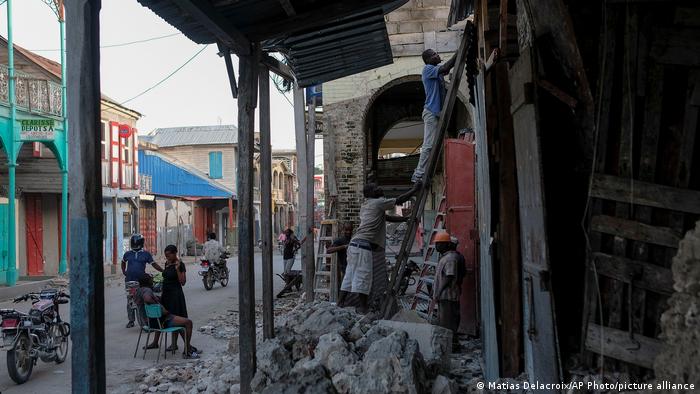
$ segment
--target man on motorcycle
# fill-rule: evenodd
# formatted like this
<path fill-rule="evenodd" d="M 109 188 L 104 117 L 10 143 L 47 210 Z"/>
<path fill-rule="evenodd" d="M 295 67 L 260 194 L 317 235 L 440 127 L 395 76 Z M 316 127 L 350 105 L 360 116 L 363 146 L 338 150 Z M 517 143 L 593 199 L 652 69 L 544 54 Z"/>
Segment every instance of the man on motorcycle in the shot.
<path fill-rule="evenodd" d="M 204 259 L 208 261 L 211 264 L 218 264 L 221 256 L 226 251 L 217 240 L 216 234 L 212 232 L 207 234 L 207 242 L 204 243 L 203 249 Z"/>
<path fill-rule="evenodd" d="M 122 272 L 125 276 L 125 288 L 127 282 L 134 281 L 138 281 L 146 272 L 146 265 L 150 264 L 157 271 L 162 272 L 163 268 L 155 262 L 151 254 L 147 251 L 143 250 L 145 241 L 142 235 L 137 233 L 132 235 L 130 241 L 131 250 L 126 252 L 123 257 L 121 264 L 121 268 Z M 130 308 L 128 300 L 127 301 L 127 308 L 128 322 L 125 328 L 130 328 L 134 326 L 135 316 L 134 310 Z"/>

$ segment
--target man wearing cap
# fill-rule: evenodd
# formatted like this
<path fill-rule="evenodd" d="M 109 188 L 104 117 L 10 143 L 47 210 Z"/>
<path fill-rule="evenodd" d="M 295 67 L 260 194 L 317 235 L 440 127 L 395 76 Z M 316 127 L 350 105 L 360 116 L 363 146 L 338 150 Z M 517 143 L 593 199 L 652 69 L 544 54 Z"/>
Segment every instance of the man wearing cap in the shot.
<path fill-rule="evenodd" d="M 458 345 L 457 336 L 457 332 L 460 322 L 460 301 L 462 281 L 466 272 L 464 256 L 456 250 L 457 240 L 452 238 L 448 232 L 444 231 L 436 234 L 434 240 L 436 250 L 441 254 L 436 270 L 435 284 L 434 288 L 433 299 L 438 306 L 438 325 L 453 331 L 453 346 Z"/>

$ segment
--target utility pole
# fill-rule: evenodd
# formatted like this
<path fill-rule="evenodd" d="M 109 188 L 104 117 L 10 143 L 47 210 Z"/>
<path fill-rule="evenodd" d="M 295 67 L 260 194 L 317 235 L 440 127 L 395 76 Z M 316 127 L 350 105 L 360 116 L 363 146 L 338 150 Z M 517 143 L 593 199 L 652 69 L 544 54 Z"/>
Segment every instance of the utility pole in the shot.
<path fill-rule="evenodd" d="M 12 6 L 13 0 L 7 0 L 8 35 L 8 73 L 9 81 L 8 94 L 10 105 L 9 141 L 6 147 L 8 158 L 8 175 L 9 181 L 8 200 L 8 228 L 8 268 L 6 272 L 6 282 L 8 286 L 14 286 L 16 282 L 16 197 L 16 168 L 17 164 L 16 159 L 16 141 L 17 137 L 15 132 L 16 114 L 16 84 L 14 64 L 14 54 L 12 20 Z"/>
<path fill-rule="evenodd" d="M 259 93 L 260 105 L 259 109 L 260 131 L 260 172 L 261 182 L 260 186 L 261 192 L 261 222 L 263 295 L 263 330 L 264 338 L 268 339 L 274 337 L 273 285 L 272 225 L 271 218 L 272 199 L 271 194 L 271 167 L 272 163 L 271 148 L 270 103 L 269 68 L 261 64 L 259 74 Z"/>
<path fill-rule="evenodd" d="M 295 81 L 293 98 L 296 142 L 298 161 L 298 169 L 299 189 L 298 193 L 299 209 L 299 228 L 300 232 L 306 232 L 308 228 L 308 206 L 307 202 L 308 196 L 308 177 L 310 176 L 307 163 L 307 145 L 305 117 L 304 105 L 305 105 L 303 89 L 299 88 Z M 307 302 L 308 300 L 308 284 L 313 284 L 313 275 L 309 276 L 308 266 L 314 264 L 310 257 L 305 243 L 304 247 L 301 248 L 301 260 L 303 276 L 304 288 L 307 293 Z M 313 285 L 311 285 L 311 297 L 313 297 Z"/>

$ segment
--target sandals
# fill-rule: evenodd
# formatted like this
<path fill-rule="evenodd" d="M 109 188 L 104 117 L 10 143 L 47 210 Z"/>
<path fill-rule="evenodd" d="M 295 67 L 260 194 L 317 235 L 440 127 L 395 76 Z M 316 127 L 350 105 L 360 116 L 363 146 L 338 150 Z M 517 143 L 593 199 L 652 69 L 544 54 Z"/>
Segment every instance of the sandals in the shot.
<path fill-rule="evenodd" d="M 159 347 L 159 345 L 157 344 L 150 344 L 148 345 L 143 347 L 144 350 L 158 349 Z"/>
<path fill-rule="evenodd" d="M 173 352 L 173 353 L 178 350 L 178 348 L 177 344 L 174 344 L 166 348 L 166 351 Z"/>
<path fill-rule="evenodd" d="M 200 357 L 200 356 L 196 351 L 192 350 L 189 353 L 184 355 L 183 358 L 186 359 L 199 359 Z"/>

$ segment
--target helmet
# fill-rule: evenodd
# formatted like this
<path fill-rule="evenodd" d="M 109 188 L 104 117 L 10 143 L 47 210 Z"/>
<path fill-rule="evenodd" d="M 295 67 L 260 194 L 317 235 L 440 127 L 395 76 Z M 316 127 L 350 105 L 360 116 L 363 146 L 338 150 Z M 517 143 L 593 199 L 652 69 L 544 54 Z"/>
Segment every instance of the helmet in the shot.
<path fill-rule="evenodd" d="M 143 235 L 136 233 L 131 236 L 130 241 L 130 245 L 132 250 L 139 250 L 143 249 L 145 241 Z"/>
<path fill-rule="evenodd" d="M 434 243 L 443 242 L 451 242 L 451 238 L 449 233 L 446 231 L 441 231 L 436 234 L 434 238 Z"/>

